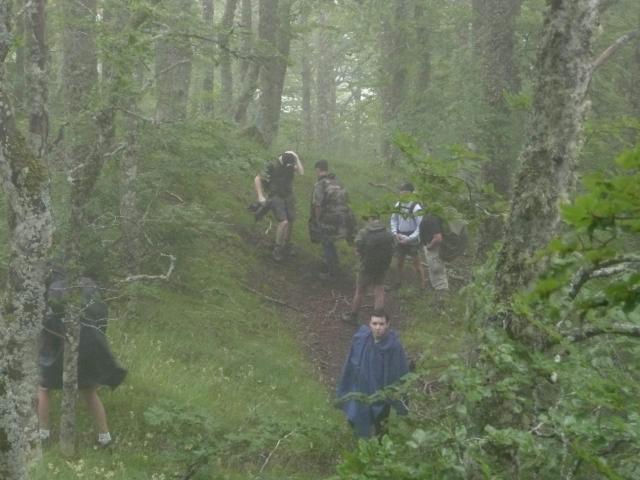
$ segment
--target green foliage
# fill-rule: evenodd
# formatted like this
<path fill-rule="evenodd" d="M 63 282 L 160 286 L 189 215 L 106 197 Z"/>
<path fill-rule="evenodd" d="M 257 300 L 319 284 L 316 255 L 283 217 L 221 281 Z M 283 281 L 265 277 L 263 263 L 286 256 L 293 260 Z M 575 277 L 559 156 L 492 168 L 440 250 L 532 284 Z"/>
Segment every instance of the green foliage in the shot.
<path fill-rule="evenodd" d="M 563 209 L 568 230 L 536 259 L 549 266 L 531 291 L 523 292 L 516 301 L 517 313 L 528 320 L 533 331 L 525 340 L 510 338 L 497 322 L 491 286 L 495 270 L 492 261 L 475 271 L 474 281 L 466 290 L 470 328 L 466 354 L 454 357 L 439 378 L 440 390 L 429 396 L 423 395 L 425 380 L 431 377 L 431 370 L 419 369 L 410 395 L 411 415 L 381 442 L 360 443 L 358 450 L 347 456 L 339 469 L 340 479 L 419 478 L 636 478 L 640 473 L 639 453 L 640 449 L 640 371 L 637 360 L 640 354 L 639 263 L 637 255 L 640 184 L 640 148 L 623 153 L 616 161 L 618 170 L 614 175 L 596 174 L 584 178 L 585 193 Z"/>

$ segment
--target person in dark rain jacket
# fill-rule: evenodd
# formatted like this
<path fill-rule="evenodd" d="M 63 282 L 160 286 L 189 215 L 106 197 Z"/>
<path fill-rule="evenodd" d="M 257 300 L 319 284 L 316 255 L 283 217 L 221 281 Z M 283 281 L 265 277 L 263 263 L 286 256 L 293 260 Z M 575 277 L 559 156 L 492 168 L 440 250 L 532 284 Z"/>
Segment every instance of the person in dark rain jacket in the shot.
<path fill-rule="evenodd" d="M 396 332 L 389 328 L 389 316 L 383 311 L 374 311 L 368 325 L 362 325 L 353 337 L 351 346 L 337 390 L 338 402 L 357 436 L 364 438 L 384 434 L 383 423 L 389 415 L 391 405 L 400 416 L 407 413 L 406 406 L 399 400 L 381 400 L 371 403 L 344 397 L 351 393 L 359 393 L 370 395 L 396 382 L 409 371 L 406 355 Z"/>

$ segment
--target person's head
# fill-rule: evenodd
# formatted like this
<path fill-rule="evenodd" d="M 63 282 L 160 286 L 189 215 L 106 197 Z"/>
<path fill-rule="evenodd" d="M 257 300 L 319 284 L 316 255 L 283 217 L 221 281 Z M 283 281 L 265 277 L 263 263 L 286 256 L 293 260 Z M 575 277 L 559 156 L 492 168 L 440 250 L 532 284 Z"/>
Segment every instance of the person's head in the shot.
<path fill-rule="evenodd" d="M 411 183 L 407 181 L 402 183 L 399 187 L 399 191 L 401 195 L 407 195 L 412 193 L 416 190 L 415 189 L 412 183 Z"/>
<path fill-rule="evenodd" d="M 328 173 L 329 169 L 328 162 L 327 160 L 321 159 L 316 162 L 314 166 L 317 177 L 327 173 Z"/>
<path fill-rule="evenodd" d="M 390 319 L 389 315 L 386 311 L 381 309 L 376 309 L 378 310 L 374 310 L 370 318 L 369 327 L 376 341 L 381 339 L 383 337 L 388 333 L 390 323 Z"/>
<path fill-rule="evenodd" d="M 281 164 L 284 166 L 292 168 L 297 164 L 298 160 L 298 155 L 293 151 L 284 151 L 278 158 Z"/>

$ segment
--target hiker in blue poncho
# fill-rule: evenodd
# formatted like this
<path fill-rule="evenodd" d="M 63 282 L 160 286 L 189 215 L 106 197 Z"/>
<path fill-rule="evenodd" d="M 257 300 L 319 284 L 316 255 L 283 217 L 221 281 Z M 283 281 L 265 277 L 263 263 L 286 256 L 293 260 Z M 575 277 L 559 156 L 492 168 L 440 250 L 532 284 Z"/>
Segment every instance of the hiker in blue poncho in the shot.
<path fill-rule="evenodd" d="M 389 328 L 389 316 L 383 311 L 374 311 L 368 325 L 361 326 L 354 336 L 337 390 L 338 401 L 356 435 L 365 438 L 384 433 L 383 423 L 389 415 L 391 405 L 401 415 L 408 413 L 405 405 L 399 400 L 382 400 L 371 403 L 354 399 L 341 400 L 344 396 L 355 392 L 371 395 L 397 381 L 409 371 L 406 356 L 397 334 Z"/>

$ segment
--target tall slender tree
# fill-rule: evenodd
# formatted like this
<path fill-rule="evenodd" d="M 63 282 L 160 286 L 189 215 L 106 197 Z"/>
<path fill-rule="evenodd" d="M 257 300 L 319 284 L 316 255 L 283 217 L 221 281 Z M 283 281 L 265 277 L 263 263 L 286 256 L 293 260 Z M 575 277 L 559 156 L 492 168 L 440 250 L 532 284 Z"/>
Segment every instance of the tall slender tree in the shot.
<path fill-rule="evenodd" d="M 204 113 L 209 115 L 213 113 L 214 107 L 213 94 L 214 96 L 214 82 L 215 66 L 214 57 L 215 51 L 212 45 L 207 45 L 204 51 L 205 55 L 205 70 L 202 82 L 202 90 L 203 96 L 202 109 Z M 209 31 L 213 32 L 214 28 L 214 0 L 202 0 L 202 18 L 205 26 Z"/>
<path fill-rule="evenodd" d="M 399 129 L 401 109 L 406 96 L 408 75 L 408 65 L 404 54 L 408 47 L 407 32 L 410 15 L 408 0 L 393 0 L 389 5 L 390 12 L 382 12 L 382 18 L 378 41 L 379 45 L 379 90 L 383 130 L 381 149 L 383 158 L 392 165 L 397 161 L 397 153 L 392 144 L 392 137 L 395 131 Z"/>
<path fill-rule="evenodd" d="M 518 92 L 520 88 L 520 82 L 515 54 L 516 40 L 516 21 L 520 12 L 521 0 L 473 0 L 474 17 L 473 24 L 476 50 L 478 54 L 483 87 L 485 108 L 482 109 L 478 120 L 480 133 L 479 144 L 482 151 L 488 158 L 484 165 L 483 177 L 485 182 L 494 186 L 496 192 L 508 199 L 518 147 L 518 131 L 515 127 L 506 96 Z M 503 226 L 502 217 L 496 215 L 485 218 L 479 235 L 478 256 L 482 259 L 493 243 L 501 237 Z"/>
<path fill-rule="evenodd" d="M 168 5 L 168 14 L 171 18 L 171 23 L 161 39 L 156 42 L 156 61 L 155 65 L 156 85 L 156 120 L 161 122 L 182 120 L 186 118 L 191 80 L 191 76 L 193 52 L 190 39 L 180 30 L 190 17 L 192 2 L 188 0 L 172 0 Z"/>
<path fill-rule="evenodd" d="M 79 284 L 81 256 L 81 238 L 86 222 L 84 215 L 84 206 L 87 202 L 91 191 L 85 179 L 90 178 L 95 168 L 94 161 L 99 141 L 98 125 L 94 120 L 96 87 L 98 83 L 96 37 L 96 23 L 97 5 L 96 0 L 65 0 L 62 4 L 65 21 L 63 35 L 63 67 L 62 71 L 64 88 L 63 93 L 67 110 L 66 115 L 69 125 L 67 140 L 67 149 L 69 161 L 69 175 L 71 179 L 70 216 L 65 248 L 70 288 Z M 70 302 L 64 318 L 65 338 L 63 369 L 63 396 L 60 435 L 61 449 L 65 455 L 73 455 L 75 450 L 77 379 L 77 357 L 79 348 L 80 326 L 80 307 L 78 302 Z"/>
<path fill-rule="evenodd" d="M 240 53 L 241 55 L 239 67 L 239 83 L 243 85 L 249 66 L 253 40 L 253 34 L 252 30 L 253 24 L 253 6 L 251 0 L 241 0 L 239 32 L 240 34 Z"/>
<path fill-rule="evenodd" d="M 266 145 L 271 145 L 278 133 L 283 88 L 286 74 L 291 38 L 291 8 L 294 0 L 261 0 L 260 5 L 259 36 L 266 45 L 268 50 L 268 57 L 263 63 L 260 71 L 259 84 L 260 90 L 258 118 L 257 126 Z"/>
<path fill-rule="evenodd" d="M 324 10 L 319 15 L 316 33 L 316 44 L 314 49 L 316 56 L 316 84 L 316 118 L 315 127 L 317 144 L 324 149 L 329 149 L 335 146 L 334 138 L 336 118 L 336 67 L 334 34 L 330 29 L 328 12 Z"/>
<path fill-rule="evenodd" d="M 45 289 L 46 267 L 53 231 L 47 166 L 42 158 L 31 150 L 27 141 L 17 127 L 8 89 L 4 63 L 11 49 L 13 20 L 12 1 L 0 0 L 0 177 L 8 208 L 10 255 L 5 295 L 0 314 L 0 421 L 0 478 L 20 480 L 28 478 L 28 460 L 34 439 L 32 402 L 37 384 L 36 365 L 36 345 L 45 311 Z"/>
<path fill-rule="evenodd" d="M 233 74 L 230 49 L 230 41 L 233 31 L 235 14 L 237 7 L 237 0 L 226 0 L 218 40 L 220 51 L 220 67 L 221 89 L 221 104 L 224 117 L 230 114 L 233 104 L 234 85 L 233 80 Z"/>

